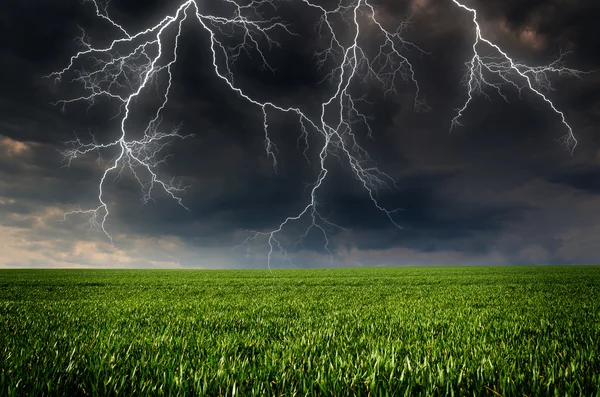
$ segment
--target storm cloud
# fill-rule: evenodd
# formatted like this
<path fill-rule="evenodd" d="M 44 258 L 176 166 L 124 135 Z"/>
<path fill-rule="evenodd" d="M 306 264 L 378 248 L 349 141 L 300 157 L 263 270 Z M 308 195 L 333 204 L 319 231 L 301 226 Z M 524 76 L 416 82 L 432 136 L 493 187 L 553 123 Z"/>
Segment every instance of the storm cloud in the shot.
<path fill-rule="evenodd" d="M 293 266 L 340 266 L 554 264 L 597 263 L 600 253 L 600 77 L 595 71 L 600 63 L 597 42 L 600 7 L 594 0 L 548 1 L 464 1 L 478 10 L 483 32 L 518 59 L 530 64 L 548 64 L 564 51 L 569 67 L 592 72 L 581 77 L 553 77 L 554 90 L 548 94 L 570 122 L 580 143 L 572 155 L 558 140 L 566 131 L 555 113 L 540 99 L 507 89 L 508 103 L 490 91 L 490 100 L 478 96 L 464 115 L 463 126 L 450 132 L 450 120 L 466 98 L 464 83 L 465 64 L 472 55 L 473 26 L 470 15 L 446 0 L 376 1 L 382 22 L 391 28 L 410 17 L 411 24 L 405 35 L 431 55 L 410 53 L 423 94 L 432 110 L 416 113 L 413 107 L 414 87 L 405 83 L 395 95 L 384 95 L 380 87 L 364 84 L 373 107 L 364 109 L 372 115 L 373 139 L 359 137 L 381 169 L 394 178 L 397 186 L 377 192 L 387 208 L 400 208 L 394 217 L 403 229 L 397 229 L 374 205 L 346 166 L 331 160 L 331 177 L 319 192 L 321 212 L 345 230 L 331 229 L 329 246 L 334 258 L 326 251 L 322 234 L 314 229 L 292 253 Z M 306 185 L 314 181 L 317 164 L 305 160 L 297 120 L 289 115 L 273 114 L 270 123 L 274 141 L 279 147 L 277 172 L 265 154 L 261 113 L 212 77 L 207 37 L 191 24 L 185 27 L 180 61 L 174 71 L 174 84 L 164 122 L 195 136 L 172 144 L 167 151 L 171 156 L 161 171 L 191 186 L 182 196 L 188 212 L 160 192 L 146 205 L 130 174 L 110 182 L 107 197 L 113 210 L 107 224 L 114 238 L 114 245 L 101 233 L 90 228 L 85 217 L 62 217 L 75 206 L 90 207 L 97 199 L 99 176 L 110 157 L 84 156 L 67 163 L 61 153 L 75 136 L 107 142 L 118 136 L 118 120 L 109 118 L 118 111 L 108 102 L 69 105 L 63 110 L 52 102 L 81 93 L 75 84 L 59 84 L 43 76 L 63 67 L 78 46 L 75 40 L 82 26 L 93 41 L 100 43 L 115 37 L 87 2 L 37 1 L 4 3 L 0 12 L 0 31 L 7 40 L 0 50 L 0 195 L 0 267 L 265 267 L 268 245 L 264 239 L 239 247 L 247 235 L 243 230 L 272 228 L 307 204 Z M 236 65 L 238 83 L 258 97 L 312 110 L 328 92 L 312 56 L 317 35 L 313 15 L 292 4 L 282 8 L 283 16 L 301 36 L 282 37 L 282 48 L 275 48 L 270 58 L 277 73 L 261 70 L 256 60 Z M 174 8 L 176 1 L 111 1 L 110 14 L 135 32 Z M 287 228 L 283 241 L 293 246 L 309 224 L 302 221 Z M 308 157 L 315 159 L 318 137 L 311 137 Z M 289 262 L 277 262 L 273 266 L 289 266 Z"/>

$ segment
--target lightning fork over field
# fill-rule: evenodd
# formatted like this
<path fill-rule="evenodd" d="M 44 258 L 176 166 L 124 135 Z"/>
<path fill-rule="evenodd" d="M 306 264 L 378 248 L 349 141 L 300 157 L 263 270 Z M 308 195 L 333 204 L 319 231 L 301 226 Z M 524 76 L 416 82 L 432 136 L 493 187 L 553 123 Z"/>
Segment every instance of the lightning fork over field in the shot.
<path fill-rule="evenodd" d="M 69 80 L 83 85 L 85 94 L 56 102 L 63 107 L 76 102 L 87 102 L 92 106 L 101 96 L 119 104 L 120 130 L 117 139 L 107 142 L 74 138 L 63 153 L 68 165 L 78 157 L 105 150 L 114 150 L 117 154 L 105 166 L 98 181 L 97 207 L 75 209 L 64 216 L 80 214 L 88 217 L 90 228 L 100 230 L 113 242 L 107 223 L 112 210 L 105 197 L 106 184 L 128 170 L 140 186 L 143 202 L 151 201 L 155 190 L 162 190 L 186 210 L 183 194 L 187 186 L 165 177 L 158 170 L 166 161 L 165 149 L 173 140 L 193 138 L 178 129 L 163 129 L 163 111 L 167 105 L 173 84 L 173 66 L 177 63 L 180 40 L 185 33 L 184 23 L 194 22 L 208 38 L 207 55 L 212 56 L 213 78 L 221 83 L 223 90 L 231 90 L 261 114 L 265 153 L 276 170 L 278 166 L 278 150 L 270 132 L 270 114 L 281 113 L 296 117 L 302 136 L 293 138 L 305 145 L 303 153 L 307 159 L 319 165 L 304 206 L 294 215 L 283 217 L 278 225 L 268 230 L 249 231 L 242 247 L 264 237 L 269 247 L 267 262 L 270 267 L 274 254 L 289 261 L 287 248 L 280 237 L 285 227 L 303 218 L 311 223 L 300 237 L 299 244 L 313 230 L 320 231 L 324 240 L 324 249 L 329 251 L 328 230 L 344 228 L 321 214 L 318 193 L 329 177 L 328 158 L 333 157 L 348 167 L 375 207 L 394 225 L 400 228 L 395 208 L 386 208 L 378 199 L 379 189 L 396 187 L 394 179 L 380 169 L 361 143 L 360 130 L 372 137 L 369 115 L 364 109 L 368 104 L 363 95 L 356 95 L 357 87 L 366 81 L 372 82 L 387 94 L 397 93 L 404 82 L 414 91 L 414 111 L 428 109 L 411 58 L 427 55 L 427 50 L 403 37 L 409 21 L 401 21 L 392 26 L 380 20 L 377 5 L 372 0 L 341 0 L 330 7 L 316 0 L 218 0 L 223 10 L 218 14 L 204 12 L 204 0 L 185 0 L 166 16 L 134 33 L 110 15 L 108 5 L 96 0 L 87 0 L 90 9 L 119 37 L 102 46 L 94 46 L 83 30 L 79 39 L 82 49 L 72 56 L 64 68 L 47 75 L 58 81 Z M 292 4 L 318 16 L 316 28 L 325 47 L 315 49 L 316 68 L 324 72 L 328 93 L 317 115 L 304 109 L 254 97 L 236 82 L 235 66 L 243 54 L 255 54 L 265 70 L 276 73 L 269 61 L 270 52 L 284 35 L 296 35 L 293 22 L 278 17 L 279 6 Z M 476 95 L 494 91 L 506 101 L 505 89 L 528 90 L 547 104 L 566 129 L 564 141 L 571 152 L 578 142 L 564 114 L 557 108 L 547 94 L 551 88 L 549 74 L 580 76 L 584 72 L 564 67 L 562 54 L 557 61 L 545 66 L 528 66 L 513 59 L 499 46 L 484 36 L 476 10 L 456 0 L 439 0 L 449 2 L 472 15 L 474 37 L 472 58 L 466 62 L 465 84 L 467 89 L 467 99 L 451 121 L 451 128 L 459 126 Z M 166 84 L 160 89 L 161 102 L 147 124 L 141 129 L 133 126 L 133 102 L 159 87 L 158 79 L 166 79 Z M 310 134 L 315 134 L 319 143 L 315 160 L 307 157 Z M 365 42 L 376 43 L 376 48 L 365 48 Z"/>

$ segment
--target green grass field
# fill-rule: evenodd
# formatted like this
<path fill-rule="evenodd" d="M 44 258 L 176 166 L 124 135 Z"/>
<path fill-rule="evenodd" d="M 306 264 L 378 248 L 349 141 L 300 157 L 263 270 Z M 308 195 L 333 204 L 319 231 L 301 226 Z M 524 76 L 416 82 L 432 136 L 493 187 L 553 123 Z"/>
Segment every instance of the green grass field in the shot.
<path fill-rule="evenodd" d="M 365 395 L 455 395 L 494 396 L 575 395 L 600 396 L 600 267 L 457 267 L 449 268 L 394 268 L 256 271 L 0 270 L 0 395 L 126 395 L 135 394 L 172 395 Z"/>

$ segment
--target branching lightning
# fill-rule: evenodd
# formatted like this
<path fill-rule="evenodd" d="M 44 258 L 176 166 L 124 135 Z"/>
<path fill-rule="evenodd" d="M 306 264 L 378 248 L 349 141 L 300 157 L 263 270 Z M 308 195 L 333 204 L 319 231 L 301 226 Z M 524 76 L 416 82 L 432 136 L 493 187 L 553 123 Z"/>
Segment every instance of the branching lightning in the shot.
<path fill-rule="evenodd" d="M 242 246 L 264 237 L 269 244 L 268 265 L 276 253 L 288 260 L 288 254 L 280 236 L 286 226 L 301 219 L 310 220 L 310 226 L 300 237 L 298 244 L 314 229 L 322 233 L 327 252 L 329 248 L 328 230 L 342 227 L 321 216 L 318 192 L 331 172 L 328 167 L 330 156 L 347 165 L 376 208 L 389 218 L 393 225 L 400 227 L 394 216 L 397 210 L 385 208 L 377 199 L 377 190 L 394 186 L 395 181 L 376 166 L 357 136 L 359 130 L 372 134 L 368 116 L 357 105 L 366 102 L 365 97 L 354 94 L 353 86 L 369 80 L 379 84 L 386 94 L 396 92 L 401 81 L 414 86 L 414 110 L 426 109 L 416 74 L 408 56 L 427 54 L 424 50 L 402 37 L 408 22 L 402 22 L 393 31 L 385 27 L 370 0 L 339 0 L 338 5 L 328 8 L 313 0 L 295 0 L 295 4 L 311 10 L 319 16 L 318 30 L 320 39 L 328 45 L 315 51 L 316 67 L 323 73 L 331 93 L 320 105 L 320 113 L 312 114 L 303 109 L 257 99 L 238 85 L 235 78 L 235 63 L 245 53 L 256 53 L 266 70 L 274 72 L 268 60 L 271 47 L 278 46 L 277 35 L 294 35 L 293 27 L 276 17 L 266 18 L 264 14 L 276 12 L 279 0 L 220 0 L 226 12 L 218 15 L 205 13 L 198 0 L 187 0 L 156 24 L 134 34 L 109 16 L 108 9 L 97 0 L 85 0 L 92 4 L 97 16 L 107 22 L 120 37 L 103 47 L 93 46 L 83 31 L 79 39 L 83 49 L 72 56 L 64 68 L 49 75 L 59 81 L 70 75 L 85 88 L 85 95 L 56 102 L 62 106 L 83 101 L 93 105 L 97 99 L 106 98 L 119 104 L 120 131 L 118 139 L 107 143 L 85 142 L 77 138 L 69 142 L 70 148 L 63 152 L 68 163 L 79 157 L 111 148 L 118 153 L 107 164 L 98 183 L 98 205 L 88 209 L 78 208 L 64 215 L 84 214 L 88 217 L 91 228 L 99 229 L 112 240 L 105 224 L 111 212 L 105 196 L 105 188 L 111 174 L 117 178 L 129 170 L 141 187 L 143 202 L 151 200 L 155 190 L 160 189 L 185 208 L 181 195 L 187 187 L 159 176 L 158 168 L 168 157 L 161 154 L 173 140 L 189 138 L 177 129 L 164 132 L 162 128 L 162 113 L 168 103 L 173 80 L 172 69 L 178 58 L 178 46 L 186 21 L 195 22 L 209 40 L 215 78 L 257 110 L 262 119 L 266 155 L 277 169 L 277 148 L 269 132 L 269 114 L 275 111 L 296 116 L 306 148 L 303 153 L 308 160 L 308 136 L 315 133 L 318 138 L 318 173 L 309 188 L 310 194 L 303 208 L 271 230 L 250 231 Z M 579 71 L 563 67 L 560 60 L 544 67 L 531 67 L 515 62 L 499 47 L 482 36 L 476 11 L 454 0 L 448 0 L 473 14 L 476 33 L 473 58 L 467 64 L 468 99 L 452 121 L 452 127 L 456 126 L 474 97 L 486 87 L 492 87 L 505 99 L 500 83 L 509 84 L 521 91 L 527 88 L 547 102 L 562 119 L 569 132 L 566 139 L 571 150 L 577 143 L 565 117 L 542 92 L 550 88 L 547 73 L 579 75 Z M 166 87 L 161 90 L 161 103 L 145 127 L 132 126 L 133 104 L 156 86 L 159 77 L 166 79 Z M 500 55 L 493 57 L 480 55 L 479 48 L 483 43 L 491 47 Z M 378 48 L 364 48 L 367 34 L 371 44 L 376 37 Z M 501 78 L 499 84 L 484 78 L 486 72 Z M 87 71 L 82 65 L 91 65 Z"/>
<path fill-rule="evenodd" d="M 548 75 L 549 74 L 569 75 L 578 77 L 585 72 L 565 67 L 562 62 L 565 54 L 561 53 L 558 59 L 548 65 L 540 66 L 529 66 L 514 60 L 496 44 L 485 38 L 482 33 L 477 17 L 477 11 L 462 4 L 457 0 L 452 0 L 457 6 L 472 13 L 476 33 L 473 45 L 473 58 L 466 63 L 467 69 L 465 80 L 468 87 L 468 97 L 463 107 L 459 108 L 451 124 L 451 128 L 461 125 L 460 120 L 476 94 L 482 94 L 488 98 L 490 97 L 483 90 L 487 87 L 494 89 L 507 103 L 508 99 L 502 90 L 502 85 L 509 85 L 518 91 L 520 96 L 523 90 L 528 90 L 546 102 L 559 117 L 567 132 L 562 139 L 572 154 L 577 145 L 577 140 L 574 135 L 572 128 L 568 123 L 565 116 L 544 93 L 553 90 Z M 497 53 L 491 56 L 482 56 L 479 48 L 486 45 Z M 486 78 L 486 73 L 497 78 L 498 83 Z"/>

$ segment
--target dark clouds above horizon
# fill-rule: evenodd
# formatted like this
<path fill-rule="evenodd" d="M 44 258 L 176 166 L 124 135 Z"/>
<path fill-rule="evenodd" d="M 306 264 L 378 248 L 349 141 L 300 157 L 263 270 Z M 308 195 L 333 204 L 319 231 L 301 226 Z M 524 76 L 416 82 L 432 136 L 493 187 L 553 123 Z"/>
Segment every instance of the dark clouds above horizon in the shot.
<path fill-rule="evenodd" d="M 298 212 L 306 202 L 306 184 L 314 181 L 316 165 L 307 163 L 296 143 L 301 131 L 292 116 L 270 114 L 271 133 L 280 150 L 277 174 L 264 153 L 261 111 L 243 101 L 210 75 L 211 60 L 205 34 L 190 22 L 185 28 L 169 106 L 165 110 L 165 121 L 196 137 L 172 144 L 168 150 L 173 156 L 161 172 L 176 176 L 192 186 L 183 197 L 189 213 L 159 193 L 155 201 L 142 206 L 140 190 L 126 181 L 111 183 L 107 197 L 114 211 L 107 225 L 116 242 L 113 247 L 101 233 L 87 231 L 86 219 L 74 217 L 60 223 L 64 211 L 77 204 L 83 207 L 94 204 L 101 167 L 94 155 L 76 159 L 67 169 L 60 152 L 75 134 L 83 139 L 93 133 L 98 141 L 109 141 L 118 135 L 118 120 L 109 120 L 117 108 L 102 100 L 87 111 L 87 104 L 67 106 L 65 113 L 50 103 L 81 92 L 75 84 L 56 84 L 43 76 L 63 66 L 78 47 L 75 40 L 82 26 L 94 43 L 104 43 L 117 33 L 96 17 L 90 3 L 64 0 L 50 2 L 33 0 L 0 5 L 0 31 L 5 39 L 1 50 L 0 85 L 0 267 L 22 266 L 189 267 L 266 267 L 267 242 L 260 240 L 249 247 L 232 250 L 246 236 L 239 229 L 263 230 Z M 373 1 L 384 24 L 390 28 L 413 14 L 406 36 L 432 55 L 424 56 L 409 52 L 431 111 L 422 114 L 413 110 L 414 87 L 404 83 L 397 94 L 385 96 L 375 85 L 364 85 L 374 106 L 364 109 L 373 115 L 373 140 L 360 137 L 381 169 L 396 179 L 398 188 L 379 192 L 382 202 L 391 208 L 402 207 L 396 218 L 404 229 L 398 230 L 374 206 L 347 168 L 331 161 L 331 177 L 320 193 L 322 213 L 348 230 L 330 234 L 334 266 L 566 263 L 598 263 L 600 256 L 600 73 L 591 73 L 577 78 L 552 76 L 555 91 L 548 93 L 559 109 L 563 110 L 580 143 L 572 157 L 558 140 L 566 131 L 548 105 L 526 93 L 521 97 L 507 89 L 510 104 L 491 94 L 491 101 L 478 96 L 463 118 L 464 127 L 448 132 L 455 109 L 463 104 L 467 94 L 461 82 L 472 49 L 473 29 L 469 15 L 446 0 Z M 567 66 L 590 71 L 600 69 L 599 28 L 600 5 L 592 0 L 464 0 L 477 8 L 484 33 L 515 57 L 529 64 L 549 63 L 562 51 L 569 51 Z M 237 63 L 235 72 L 240 85 L 261 99 L 269 98 L 311 111 L 330 90 L 311 59 L 315 37 L 313 16 L 293 1 L 281 10 L 301 37 L 282 37 L 282 49 L 274 49 L 270 59 L 278 73 L 262 72 L 253 59 Z M 135 32 L 177 6 L 178 1 L 111 1 L 110 14 Z M 320 234 L 307 237 L 303 248 L 293 254 L 299 267 L 331 265 Z M 283 240 L 292 244 L 307 225 L 301 222 L 287 229 Z M 316 159 L 316 137 L 308 156 Z M 139 103 L 138 114 L 144 116 L 145 103 Z"/>

